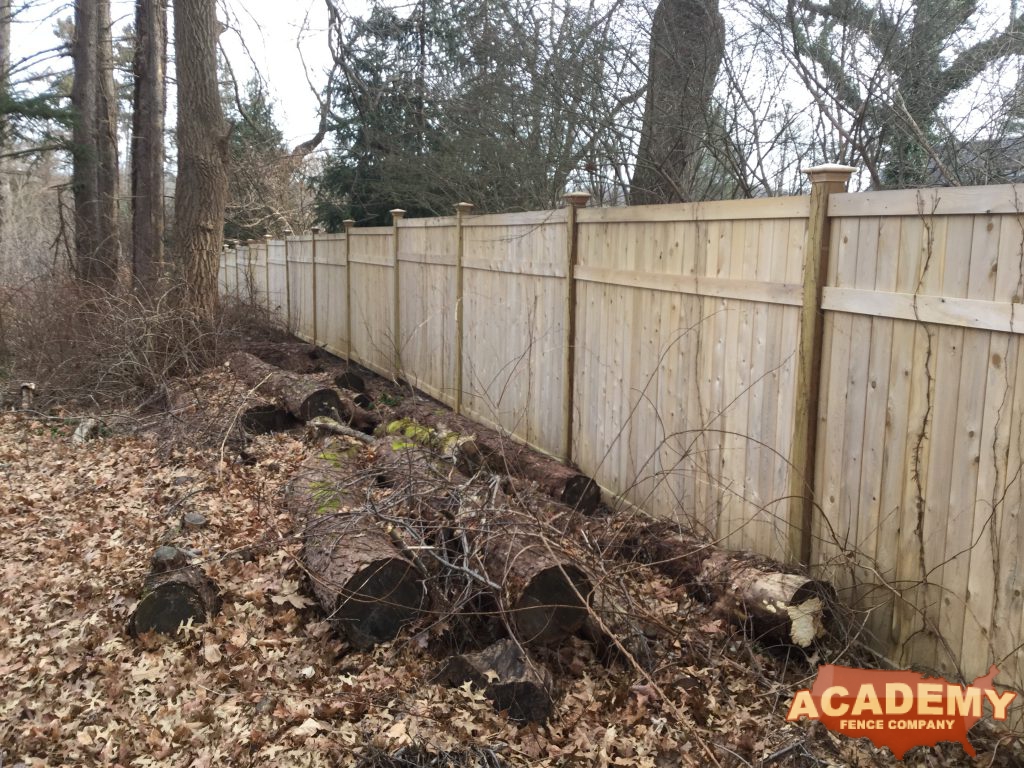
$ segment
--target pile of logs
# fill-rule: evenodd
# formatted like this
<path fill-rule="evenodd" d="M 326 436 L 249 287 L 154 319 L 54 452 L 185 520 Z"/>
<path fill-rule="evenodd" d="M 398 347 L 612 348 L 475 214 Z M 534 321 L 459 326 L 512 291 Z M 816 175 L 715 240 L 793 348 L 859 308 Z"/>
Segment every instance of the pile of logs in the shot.
<path fill-rule="evenodd" d="M 247 353 L 234 353 L 228 363 L 238 377 L 290 417 L 343 435 L 325 442 L 288 486 L 285 502 L 302 525 L 302 559 L 313 592 L 331 625 L 355 648 L 365 649 L 394 638 L 413 624 L 437 637 L 458 618 L 472 615 L 485 630 L 460 634 L 461 653 L 446 660 L 436 678 L 457 686 L 469 680 L 514 719 L 543 722 L 552 710 L 551 676 L 536 659 L 541 649 L 557 647 L 576 635 L 592 642 L 600 659 L 648 669 L 653 661 L 648 637 L 626 607 L 636 599 L 604 577 L 608 561 L 640 562 L 658 571 L 762 642 L 808 648 L 829 632 L 836 598 L 831 586 L 764 558 L 725 552 L 672 524 L 635 513 L 612 515 L 602 504 L 599 486 L 576 469 L 542 455 L 425 400 L 408 397 L 383 422 L 366 398 L 365 385 L 355 374 L 297 373 L 283 370 Z M 213 610 L 188 567 L 175 559 L 167 577 L 156 566 L 147 584 L 147 595 L 169 589 L 184 591 L 166 617 L 152 618 L 140 603 L 135 630 L 164 630 L 190 617 L 198 621 Z"/>

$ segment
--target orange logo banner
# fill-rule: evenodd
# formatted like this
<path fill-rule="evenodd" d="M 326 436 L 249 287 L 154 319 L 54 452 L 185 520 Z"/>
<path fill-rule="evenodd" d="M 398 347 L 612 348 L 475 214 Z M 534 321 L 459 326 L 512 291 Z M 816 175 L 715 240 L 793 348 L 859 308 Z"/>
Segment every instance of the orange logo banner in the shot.
<path fill-rule="evenodd" d="M 1005 720 L 1009 706 L 1017 695 L 1014 691 L 997 691 L 992 684 L 998 672 L 995 666 L 968 686 L 955 685 L 942 678 L 930 678 L 914 672 L 871 670 L 823 664 L 819 669 L 813 687 L 797 691 L 787 715 L 787 721 L 795 721 L 804 716 L 820 721 L 832 731 L 852 737 L 868 737 L 874 745 L 888 747 L 897 759 L 902 759 L 907 750 L 917 746 L 933 746 L 943 741 L 960 742 L 968 754 L 974 757 L 975 751 L 967 737 L 967 732 L 989 710 L 994 720 Z"/>

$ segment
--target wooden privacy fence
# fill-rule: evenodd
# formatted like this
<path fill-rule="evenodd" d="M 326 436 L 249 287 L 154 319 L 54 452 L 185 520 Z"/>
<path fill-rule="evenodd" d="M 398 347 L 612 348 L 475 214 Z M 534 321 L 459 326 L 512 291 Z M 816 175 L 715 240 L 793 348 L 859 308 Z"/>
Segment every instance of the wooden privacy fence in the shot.
<path fill-rule="evenodd" d="M 1011 186 L 844 194 L 849 167 L 812 168 L 810 196 L 621 208 L 587 208 L 585 195 L 571 194 L 562 210 L 476 216 L 462 203 L 454 216 L 408 220 L 396 209 L 393 226 L 357 228 L 249 243 L 223 253 L 221 292 L 264 304 L 285 319 L 297 335 L 387 376 L 399 376 L 452 407 L 555 456 L 573 461 L 612 495 L 654 513 L 683 520 L 730 546 L 809 563 L 840 585 L 851 604 L 865 610 L 865 629 L 874 648 L 902 666 L 913 664 L 969 678 L 999 664 L 1002 683 L 1023 687 L 1024 591 L 1024 356 L 1019 349 L 1024 320 L 1024 205 Z"/>

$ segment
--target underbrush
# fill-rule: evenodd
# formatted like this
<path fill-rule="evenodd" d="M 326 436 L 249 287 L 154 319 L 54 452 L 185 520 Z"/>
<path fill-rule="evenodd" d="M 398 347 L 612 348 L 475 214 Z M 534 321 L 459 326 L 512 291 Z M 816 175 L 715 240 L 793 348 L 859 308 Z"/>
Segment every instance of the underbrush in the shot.
<path fill-rule="evenodd" d="M 36 386 L 36 409 L 45 409 L 55 405 L 157 408 L 167 402 L 168 383 L 174 377 L 191 375 L 217 363 L 246 337 L 270 337 L 282 334 L 263 307 L 230 299 L 223 301 L 212 325 L 203 317 L 176 305 L 174 285 L 163 285 L 157 290 L 146 291 L 119 286 L 109 288 L 81 283 L 67 276 L 49 275 L 20 284 L 0 286 L 0 399 L 6 404 L 18 402 L 20 383 L 33 382 Z"/>

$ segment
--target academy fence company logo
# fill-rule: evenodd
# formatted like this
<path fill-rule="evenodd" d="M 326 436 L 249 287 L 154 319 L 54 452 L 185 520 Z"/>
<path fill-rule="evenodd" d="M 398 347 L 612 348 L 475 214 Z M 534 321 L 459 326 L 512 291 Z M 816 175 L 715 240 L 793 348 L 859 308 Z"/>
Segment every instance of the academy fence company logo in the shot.
<path fill-rule="evenodd" d="M 796 692 L 787 715 L 787 721 L 795 721 L 805 716 L 821 722 L 832 731 L 856 738 L 867 737 L 878 747 L 887 746 L 897 759 L 902 759 L 907 750 L 917 746 L 933 746 L 943 741 L 959 741 L 970 756 L 977 754 L 967 737 L 967 731 L 983 717 L 987 703 L 993 719 L 1001 721 L 1006 719 L 1009 706 L 1017 695 L 1014 691 L 999 692 L 992 685 L 998 672 L 995 666 L 968 686 L 955 685 L 941 678 L 928 678 L 914 672 L 870 670 L 824 664 L 819 669 L 813 687 Z"/>

